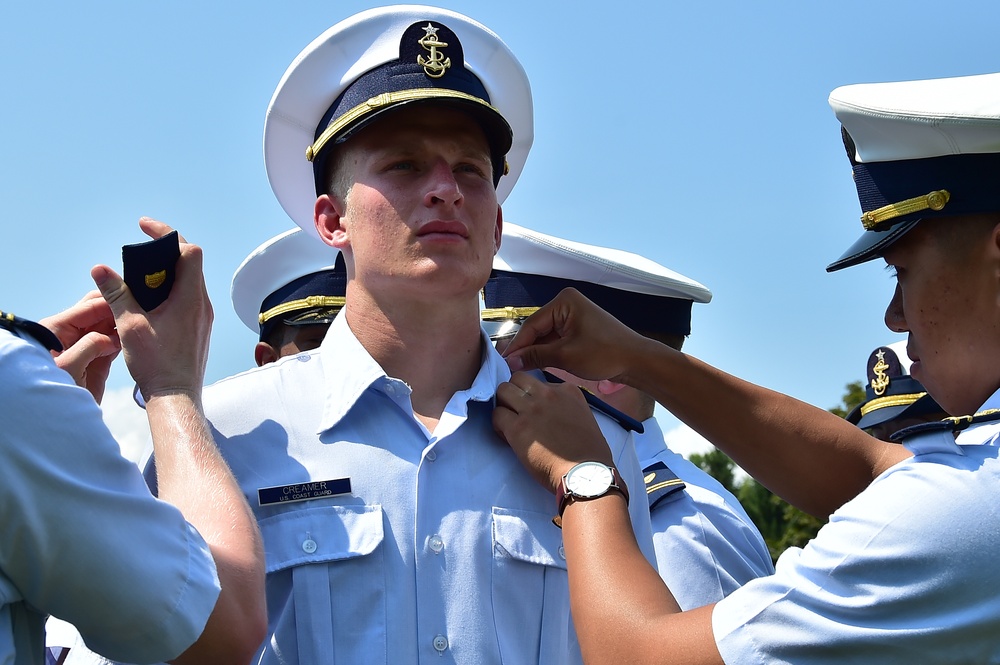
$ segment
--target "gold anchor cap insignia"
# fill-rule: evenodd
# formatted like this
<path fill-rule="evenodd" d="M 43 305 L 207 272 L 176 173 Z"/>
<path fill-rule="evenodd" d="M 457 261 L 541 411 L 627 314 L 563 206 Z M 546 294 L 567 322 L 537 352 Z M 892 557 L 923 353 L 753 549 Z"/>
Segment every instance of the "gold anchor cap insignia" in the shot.
<path fill-rule="evenodd" d="M 890 377 L 884 372 L 890 367 L 884 360 L 884 350 L 880 349 L 876 354 L 878 359 L 876 363 L 872 368 L 875 375 L 870 384 L 874 393 L 879 396 L 883 395 L 890 382 Z"/>
<path fill-rule="evenodd" d="M 447 47 L 449 43 L 439 41 L 437 34 L 439 28 L 429 23 L 422 28 L 425 32 L 425 36 L 418 40 L 418 44 L 429 52 L 426 58 L 421 55 L 417 55 L 417 63 L 423 67 L 426 75 L 432 78 L 439 78 L 443 76 L 447 69 L 451 67 L 451 59 L 439 50 Z"/>

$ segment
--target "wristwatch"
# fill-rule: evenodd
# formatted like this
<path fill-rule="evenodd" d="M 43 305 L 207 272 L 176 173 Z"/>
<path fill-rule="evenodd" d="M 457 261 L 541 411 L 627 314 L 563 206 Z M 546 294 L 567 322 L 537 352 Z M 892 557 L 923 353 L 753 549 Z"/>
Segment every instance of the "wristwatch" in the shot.
<path fill-rule="evenodd" d="M 571 468 L 563 477 L 556 491 L 557 513 L 552 522 L 561 529 L 561 520 L 565 509 L 571 501 L 595 499 L 613 491 L 618 492 L 623 495 L 627 503 L 629 498 L 627 487 L 618 474 L 617 469 L 595 461 L 589 461 L 580 463 Z"/>

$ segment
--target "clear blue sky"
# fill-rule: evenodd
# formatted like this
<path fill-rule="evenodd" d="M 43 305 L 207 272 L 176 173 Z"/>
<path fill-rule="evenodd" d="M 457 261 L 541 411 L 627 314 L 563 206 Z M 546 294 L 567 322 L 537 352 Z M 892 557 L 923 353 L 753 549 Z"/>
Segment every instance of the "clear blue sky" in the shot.
<path fill-rule="evenodd" d="M 825 408 L 838 404 L 846 383 L 863 378 L 865 360 L 874 346 L 896 340 L 881 321 L 893 282 L 879 262 L 830 275 L 823 269 L 861 233 L 860 214 L 837 123 L 825 100 L 832 88 L 851 83 L 974 74 L 1000 70 L 996 35 L 1000 6 L 994 2 L 547 2 L 512 0 L 504 3 L 444 2 L 494 29 L 519 57 L 531 80 L 535 105 L 535 142 L 524 172 L 505 206 L 505 219 L 555 235 L 641 253 L 709 286 L 714 302 L 694 307 L 693 334 L 685 350 L 732 373 Z M 302 0 L 297 2 L 25 2 L 0 5 L 0 207 L 4 251 L 0 266 L 0 309 L 37 319 L 73 303 L 91 287 L 88 271 L 98 261 L 120 266 L 120 245 L 143 240 L 135 221 L 144 214 L 169 222 L 205 249 L 207 279 L 217 312 L 208 375 L 210 382 L 252 366 L 254 335 L 240 324 L 228 300 L 231 275 L 249 250 L 292 225 L 270 193 L 262 165 L 261 137 L 265 108 L 282 73 L 300 50 L 330 25 L 376 2 Z M 111 376 L 112 389 L 131 385 L 123 367 Z"/>

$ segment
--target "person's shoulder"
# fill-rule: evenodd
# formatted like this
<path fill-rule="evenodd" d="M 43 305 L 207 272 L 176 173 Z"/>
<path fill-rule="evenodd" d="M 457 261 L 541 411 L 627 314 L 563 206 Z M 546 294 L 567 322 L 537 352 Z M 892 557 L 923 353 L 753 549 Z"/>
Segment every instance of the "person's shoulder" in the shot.
<path fill-rule="evenodd" d="M 317 369 L 320 362 L 319 350 L 317 349 L 283 357 L 273 362 L 257 367 L 253 367 L 220 379 L 209 385 L 204 390 L 216 393 L 223 393 L 238 388 L 256 386 L 281 381 L 288 375 L 302 373 Z"/>
<path fill-rule="evenodd" d="M 658 460 L 646 465 L 643 469 L 643 478 L 645 485 L 645 492 L 650 511 L 683 497 L 686 484 L 665 462 Z"/>
<path fill-rule="evenodd" d="M 673 474 L 683 481 L 688 488 L 699 488 L 714 495 L 723 496 L 732 495 L 720 482 L 698 466 L 678 453 L 665 447 L 646 463 L 647 468 L 654 464 L 662 464 L 669 468 Z"/>
<path fill-rule="evenodd" d="M 58 370 L 49 352 L 30 337 L 26 338 L 7 328 L 0 327 L 0 392 L 10 395 L 19 395 L 27 383 L 38 381 L 49 372 Z"/>
<path fill-rule="evenodd" d="M 665 448 L 644 466 L 648 492 L 652 487 L 654 491 L 650 496 L 651 512 L 660 506 L 669 505 L 672 494 L 663 491 L 679 484 L 683 491 L 683 495 L 690 502 L 691 510 L 695 510 L 713 523 L 719 525 L 730 522 L 740 527 L 752 527 L 753 523 L 735 495 L 715 478 L 689 460 L 674 451 Z M 671 478 L 676 478 L 675 482 L 671 483 Z M 656 476 L 651 475 L 655 469 Z"/>
<path fill-rule="evenodd" d="M 255 367 L 219 380 L 205 388 L 203 399 L 206 414 L 213 422 L 216 417 L 234 411 L 243 415 L 260 409 L 270 403 L 293 401 L 295 389 L 309 389 L 322 380 L 322 361 L 318 349 L 285 357 L 260 367 Z"/>
<path fill-rule="evenodd" d="M 35 341 L 48 351 L 63 351 L 62 344 L 55 335 L 47 328 L 39 323 L 22 318 L 10 313 L 0 310 L 0 329 L 6 330 L 14 336 Z"/>
<path fill-rule="evenodd" d="M 941 420 L 923 423 L 901 429 L 891 435 L 891 440 L 895 442 L 905 442 L 919 435 L 945 432 L 966 438 L 975 438 L 969 435 L 976 433 L 990 435 L 986 433 L 1000 428 L 1000 408 L 992 408 L 980 411 L 972 415 L 953 417 L 947 417 Z"/>

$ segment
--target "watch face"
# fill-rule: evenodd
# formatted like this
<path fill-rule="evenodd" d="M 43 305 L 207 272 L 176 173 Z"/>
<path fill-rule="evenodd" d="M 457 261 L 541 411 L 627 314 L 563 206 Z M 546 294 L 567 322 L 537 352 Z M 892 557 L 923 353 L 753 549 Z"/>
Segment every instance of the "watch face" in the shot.
<path fill-rule="evenodd" d="M 566 487 L 569 492 L 580 497 L 589 498 L 600 496 L 606 493 L 613 483 L 613 476 L 610 468 L 600 462 L 584 462 L 573 467 L 566 475 Z"/>

